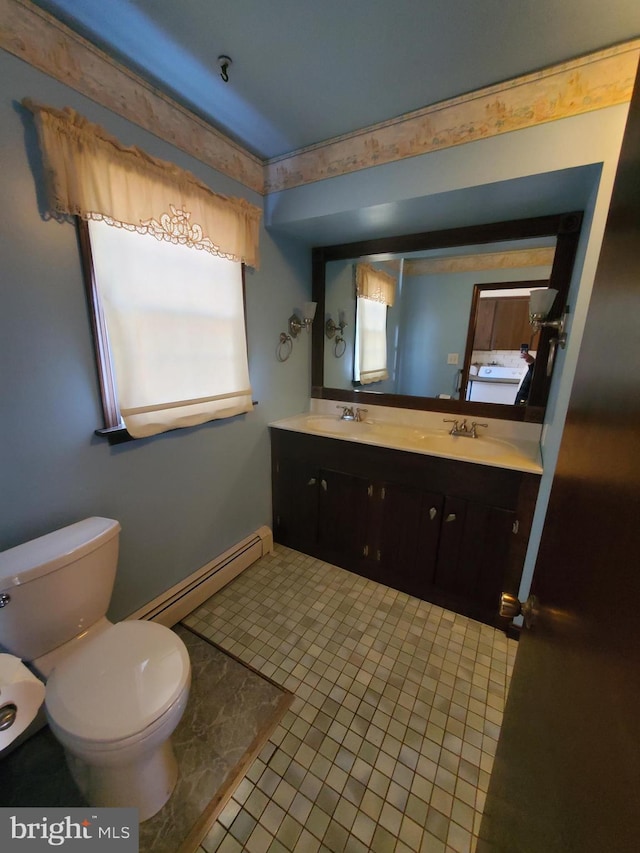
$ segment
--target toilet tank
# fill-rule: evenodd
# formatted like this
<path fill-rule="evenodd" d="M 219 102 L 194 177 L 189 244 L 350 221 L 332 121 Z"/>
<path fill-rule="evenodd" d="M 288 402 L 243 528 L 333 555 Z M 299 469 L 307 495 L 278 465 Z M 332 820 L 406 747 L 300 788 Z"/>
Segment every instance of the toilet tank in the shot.
<path fill-rule="evenodd" d="M 91 517 L 0 553 L 0 606 L 0 645 L 8 652 L 28 661 L 32 661 L 84 632 L 105 615 L 111 598 L 117 564 L 120 524 L 112 519 Z"/>

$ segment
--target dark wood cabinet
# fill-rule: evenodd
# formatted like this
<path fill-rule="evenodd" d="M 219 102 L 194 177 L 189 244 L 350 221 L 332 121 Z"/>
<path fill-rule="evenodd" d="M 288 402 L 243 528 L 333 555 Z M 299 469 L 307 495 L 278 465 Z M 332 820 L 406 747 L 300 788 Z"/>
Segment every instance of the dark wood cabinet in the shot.
<path fill-rule="evenodd" d="M 272 428 L 273 515 L 274 539 L 281 543 L 384 584 L 496 626 L 506 627 L 507 623 L 496 615 L 502 590 L 517 594 L 539 482 L 537 475 L 367 445 Z"/>
<path fill-rule="evenodd" d="M 318 555 L 324 560 L 365 575 L 368 558 L 368 533 L 370 525 L 369 483 L 366 478 L 328 469 L 321 469 L 319 475 L 318 508 L 316 530 L 316 546 Z"/>
<path fill-rule="evenodd" d="M 418 597 L 426 598 L 434 582 L 436 568 L 442 510 L 444 500 L 442 495 L 411 486 L 387 482 L 379 487 L 379 518 L 376 527 L 379 537 L 375 547 L 375 556 L 378 567 L 378 579 L 382 582 Z"/>
<path fill-rule="evenodd" d="M 523 297 L 488 297 L 478 300 L 476 327 L 473 346 L 473 350 L 518 350 L 522 343 L 530 344 L 532 349 L 536 348 L 537 335 L 535 341 L 531 338 L 533 334 L 529 320 L 529 296 Z"/>
<path fill-rule="evenodd" d="M 444 514 L 435 580 L 436 586 L 458 596 L 476 601 L 483 606 L 489 608 L 497 606 L 496 591 L 501 592 L 516 520 L 516 512 L 476 501 L 466 501 L 448 496 L 445 502 Z"/>

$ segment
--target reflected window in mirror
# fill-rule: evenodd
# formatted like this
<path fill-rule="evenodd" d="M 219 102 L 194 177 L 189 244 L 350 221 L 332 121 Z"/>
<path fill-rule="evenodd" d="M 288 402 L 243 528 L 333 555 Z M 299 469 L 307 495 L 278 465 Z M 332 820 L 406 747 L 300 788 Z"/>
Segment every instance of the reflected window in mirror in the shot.
<path fill-rule="evenodd" d="M 383 270 L 368 264 L 357 264 L 355 268 L 356 324 L 354 363 L 354 383 L 361 385 L 377 384 L 389 379 L 388 358 L 388 313 L 395 303 L 397 283 L 396 278 Z"/>

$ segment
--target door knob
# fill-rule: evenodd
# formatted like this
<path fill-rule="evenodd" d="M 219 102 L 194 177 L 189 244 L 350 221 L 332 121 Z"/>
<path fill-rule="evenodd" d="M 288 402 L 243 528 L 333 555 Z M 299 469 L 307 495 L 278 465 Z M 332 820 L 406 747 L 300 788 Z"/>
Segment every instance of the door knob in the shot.
<path fill-rule="evenodd" d="M 510 593 L 503 592 L 501 595 L 499 613 L 500 616 L 512 620 L 518 615 L 522 615 L 526 628 L 531 628 L 535 623 L 539 609 L 539 602 L 535 595 L 530 595 L 525 603 L 521 603 L 516 596 Z"/>

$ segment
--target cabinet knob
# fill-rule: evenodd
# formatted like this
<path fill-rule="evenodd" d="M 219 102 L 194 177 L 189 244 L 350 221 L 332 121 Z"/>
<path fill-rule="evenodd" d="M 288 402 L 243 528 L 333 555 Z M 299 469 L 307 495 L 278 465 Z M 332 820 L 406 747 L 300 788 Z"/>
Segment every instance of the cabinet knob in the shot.
<path fill-rule="evenodd" d="M 437 514 L 437 510 L 434 506 L 429 509 L 429 516 L 432 521 L 436 518 Z"/>
<path fill-rule="evenodd" d="M 306 485 L 311 486 L 316 485 L 317 481 L 318 480 L 314 477 L 311 477 Z"/>
<path fill-rule="evenodd" d="M 327 491 L 327 481 L 324 479 L 323 478 L 320 482 L 321 486 L 324 491 Z"/>
<path fill-rule="evenodd" d="M 445 520 L 446 524 L 448 522 L 452 522 L 456 520 L 456 514 L 454 513 L 450 513 L 446 516 Z"/>

